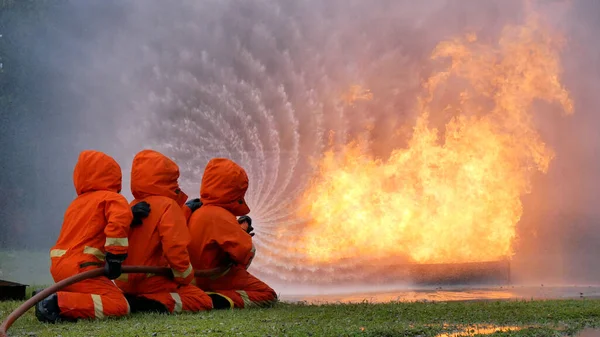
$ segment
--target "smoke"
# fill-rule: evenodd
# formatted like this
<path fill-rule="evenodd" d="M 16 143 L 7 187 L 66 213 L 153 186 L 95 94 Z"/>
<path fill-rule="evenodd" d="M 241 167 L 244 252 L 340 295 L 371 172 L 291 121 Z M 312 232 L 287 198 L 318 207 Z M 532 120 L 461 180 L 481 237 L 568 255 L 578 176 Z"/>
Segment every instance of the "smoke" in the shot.
<path fill-rule="evenodd" d="M 33 28 L 35 38 L 19 41 L 29 57 L 24 62 L 35 70 L 29 77 L 30 89 L 37 97 L 28 115 L 14 116 L 7 122 L 13 131 L 1 148 L 9 160 L 2 166 L 3 184 L 23 192 L 16 198 L 3 198 L 4 228 L 19 223 L 18 246 L 47 250 L 58 235 L 63 213 L 74 194 L 70 179 L 78 151 L 91 148 L 104 151 L 119 161 L 124 173 L 124 195 L 131 200 L 128 175 L 133 155 L 143 148 L 154 148 L 172 157 L 181 166 L 181 185 L 191 197 L 197 196 L 203 168 L 211 157 L 226 156 L 245 166 L 252 181 L 247 197 L 256 223 L 258 254 L 253 266 L 257 273 L 275 281 L 295 278 L 298 273 L 313 272 L 288 253 L 286 237 L 301 235 L 302 221 L 294 213 L 296 203 L 313 172 L 312 160 L 318 158 L 330 144 L 341 144 L 359 138 L 367 140 L 374 155 L 383 156 L 404 145 L 416 118 L 413 107 L 422 81 L 430 73 L 428 55 L 438 42 L 473 30 L 483 39 L 494 40 L 505 25 L 522 21 L 524 7 L 520 2 L 436 0 L 424 2 L 390 0 L 370 2 L 356 0 L 298 1 L 181 0 L 177 2 L 149 1 L 65 1 L 51 7 L 45 19 Z M 515 262 L 516 278 L 524 282 L 551 280 L 590 282 L 600 275 L 588 266 L 599 256 L 596 201 L 598 188 L 596 151 L 599 136 L 593 126 L 597 125 L 598 52 L 593 35 L 600 6 L 593 1 L 537 1 L 536 6 L 552 24 L 566 35 L 569 45 L 564 54 L 564 80 L 576 103 L 575 115 L 566 118 L 550 113 L 539 114 L 538 124 L 544 138 L 557 154 L 547 175 L 537 177 L 532 194 L 524 197 L 524 216 L 520 223 Z M 339 100 L 354 84 L 370 89 L 374 95 L 371 101 L 345 105 Z M 19 176 L 11 185 L 3 181 Z"/>
<path fill-rule="evenodd" d="M 596 283 L 600 274 L 592 267 L 600 252 L 596 243 L 599 237 L 600 212 L 595 206 L 600 185 L 598 177 L 599 162 L 597 158 L 599 138 L 596 128 L 598 117 L 596 110 L 599 103 L 596 92 L 600 75 L 597 63 L 600 55 L 598 47 L 591 42 L 591 32 L 598 28 L 598 24 L 591 17 L 600 13 L 600 6 L 592 1 L 575 1 L 570 3 L 570 8 L 559 19 L 556 15 L 556 7 L 566 2 L 559 2 L 546 11 L 555 21 L 556 27 L 563 30 L 568 40 L 567 48 L 563 51 L 564 82 L 575 103 L 575 114 L 567 118 L 546 115 L 538 120 L 544 139 L 556 150 L 556 156 L 547 175 L 538 177 L 533 193 L 524 198 L 524 216 L 520 223 L 521 242 L 517 246 L 519 253 L 514 265 L 523 280 L 530 281 L 542 279 L 550 282 Z"/>

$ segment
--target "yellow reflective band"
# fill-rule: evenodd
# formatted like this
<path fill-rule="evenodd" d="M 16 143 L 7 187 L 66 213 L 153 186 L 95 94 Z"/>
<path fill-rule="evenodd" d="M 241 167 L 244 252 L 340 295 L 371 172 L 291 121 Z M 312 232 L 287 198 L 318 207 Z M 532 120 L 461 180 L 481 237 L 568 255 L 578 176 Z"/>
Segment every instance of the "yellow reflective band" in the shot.
<path fill-rule="evenodd" d="M 104 253 L 102 253 L 102 251 L 98 249 L 93 247 L 85 246 L 84 249 L 83 253 L 86 254 L 93 255 L 97 258 L 102 261 L 106 260 L 105 259 Z"/>
<path fill-rule="evenodd" d="M 57 257 L 61 257 L 66 254 L 67 250 L 57 249 L 52 249 L 50 252 L 50 257 L 52 258 Z"/>
<path fill-rule="evenodd" d="M 192 285 L 196 286 L 197 284 L 196 280 L 194 277 L 191 282 Z"/>
<path fill-rule="evenodd" d="M 131 312 L 129 303 L 127 300 L 125 301 L 127 305 L 127 314 L 128 316 Z"/>
<path fill-rule="evenodd" d="M 128 282 L 128 274 L 121 274 L 116 280 L 124 282 Z"/>
<path fill-rule="evenodd" d="M 226 299 L 230 304 L 230 308 L 233 309 L 235 305 L 232 299 L 222 294 L 214 292 L 206 292 L 207 295 L 218 295 Z M 213 304 L 213 308 L 214 310 L 214 306 Z"/>
<path fill-rule="evenodd" d="M 175 304 L 173 312 L 180 313 L 182 310 L 182 302 L 179 294 L 177 293 L 170 293 L 171 296 L 175 302 Z"/>
<path fill-rule="evenodd" d="M 246 291 L 239 290 L 237 291 L 236 291 L 241 297 L 244 303 L 244 308 L 246 308 L 251 307 L 254 303 L 250 300 L 248 295 Z"/>
<path fill-rule="evenodd" d="M 113 246 L 128 247 L 128 239 L 127 237 L 123 238 L 109 238 L 107 237 L 106 239 L 105 246 Z"/>
<path fill-rule="evenodd" d="M 249 260 L 248 265 L 247 263 L 246 268 L 247 270 L 250 266 L 255 256 L 256 249 L 253 243 L 252 246 L 251 250 L 252 256 Z"/>
<path fill-rule="evenodd" d="M 91 296 L 93 301 L 94 306 L 95 318 L 98 319 L 103 319 L 104 317 L 103 306 L 101 296 L 96 294 L 92 294 Z"/>
<path fill-rule="evenodd" d="M 183 272 L 176 271 L 175 269 L 172 269 L 174 276 L 180 278 L 186 278 L 192 273 L 193 269 L 192 265 L 190 264 L 187 269 Z"/>

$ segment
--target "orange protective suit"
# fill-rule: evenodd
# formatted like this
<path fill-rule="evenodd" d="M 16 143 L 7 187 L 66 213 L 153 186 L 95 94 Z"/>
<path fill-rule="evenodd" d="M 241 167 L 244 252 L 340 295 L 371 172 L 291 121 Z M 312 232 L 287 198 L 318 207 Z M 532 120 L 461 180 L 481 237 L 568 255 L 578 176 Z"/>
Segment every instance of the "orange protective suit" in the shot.
<path fill-rule="evenodd" d="M 115 160 L 104 153 L 89 150 L 81 152 L 74 170 L 74 184 L 78 196 L 69 206 L 65 214 L 63 224 L 57 241 L 50 251 L 51 263 L 50 270 L 55 283 L 78 273 L 103 266 L 106 252 L 118 255 L 128 253 L 128 232 L 133 216 L 126 199 L 120 193 L 122 180 L 121 169 Z M 99 319 L 108 316 L 121 316 L 129 314 L 129 306 L 121 290 L 105 276 L 79 282 L 69 286 L 57 293 L 61 317 L 69 319 L 90 318 Z"/>
<path fill-rule="evenodd" d="M 248 186 L 248 178 L 246 172 L 238 165 L 231 160 L 220 158 L 214 158 L 207 165 L 202 179 L 201 190 L 201 200 L 203 205 L 192 214 L 189 223 L 190 233 L 193 239 L 188 247 L 194 269 L 208 269 L 231 266 L 226 272 L 219 276 L 208 278 L 196 278 L 195 282 L 197 286 L 210 294 L 214 292 L 227 298 L 232 307 L 243 308 L 251 306 L 269 307 L 277 301 L 277 296 L 274 290 L 246 271 L 255 255 L 255 249 L 250 235 L 244 231 L 238 223 L 235 217 L 248 214 L 250 210 L 244 199 Z"/>
<path fill-rule="evenodd" d="M 123 265 L 133 265 L 170 267 L 173 273 L 173 278 L 155 275 L 135 274 L 123 274 L 115 283 L 127 294 L 162 303 L 169 312 L 196 311 L 212 309 L 212 302 L 209 296 L 198 288 L 190 284 L 194 276 L 187 249 L 190 238 L 182 206 L 188 197 L 178 187 L 179 168 L 173 161 L 158 152 L 150 150 L 143 150 L 135 156 L 132 166 L 131 179 L 131 190 L 135 199 L 132 204 L 144 201 L 150 204 L 151 212 L 141 225 L 131 228 L 129 236 L 130 247 L 128 256 Z"/>
<path fill-rule="evenodd" d="M 183 205 L 182 208 L 182 210 L 184 214 L 185 220 L 186 218 L 186 223 L 188 223 L 191 216 L 192 215 L 192 211 L 187 205 Z"/>

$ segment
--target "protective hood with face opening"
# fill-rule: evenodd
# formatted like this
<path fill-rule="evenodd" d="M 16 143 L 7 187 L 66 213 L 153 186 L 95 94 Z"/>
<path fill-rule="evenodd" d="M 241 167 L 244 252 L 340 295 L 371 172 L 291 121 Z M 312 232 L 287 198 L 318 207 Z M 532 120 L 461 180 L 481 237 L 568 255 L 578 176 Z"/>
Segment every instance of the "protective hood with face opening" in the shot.
<path fill-rule="evenodd" d="M 136 199 L 143 199 L 150 196 L 161 196 L 168 197 L 176 201 L 182 205 L 188 197 L 179 189 L 178 180 L 180 173 L 177 164 L 163 154 L 153 150 L 143 150 L 134 157 L 131 174 L 131 192 Z"/>
<path fill-rule="evenodd" d="M 210 160 L 206 167 L 203 175 L 200 193 L 203 205 L 213 205 L 221 207 L 227 210 L 236 216 L 240 216 L 248 214 L 250 210 L 244 199 L 248 187 L 249 179 L 244 169 L 231 160 L 224 158 L 215 158 Z"/>
<path fill-rule="evenodd" d="M 80 154 L 77 162 L 75 166 L 73 176 L 74 186 L 78 195 L 94 191 L 110 191 L 120 193 L 122 186 L 122 176 L 121 169 L 117 162 L 111 157 L 102 152 L 91 150 L 83 150 Z"/>

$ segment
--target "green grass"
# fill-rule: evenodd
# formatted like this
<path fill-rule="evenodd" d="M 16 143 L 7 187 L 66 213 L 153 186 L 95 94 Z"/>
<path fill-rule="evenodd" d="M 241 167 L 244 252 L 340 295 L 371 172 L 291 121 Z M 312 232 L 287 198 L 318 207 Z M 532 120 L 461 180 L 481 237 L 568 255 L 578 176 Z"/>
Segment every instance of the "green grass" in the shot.
<path fill-rule="evenodd" d="M 586 327 L 600 327 L 600 300 L 584 300 L 528 301 L 410 303 L 313 305 L 280 303 L 273 309 L 252 309 L 229 311 L 214 311 L 193 314 L 189 313 L 177 315 L 140 314 L 124 318 L 110 319 L 102 321 L 84 321 L 51 325 L 40 323 L 34 318 L 33 308 L 10 329 L 11 336 L 196 336 L 204 335 L 217 336 L 421 336 L 433 336 L 467 329 L 472 337 L 480 326 L 516 326 L 523 329 L 506 332 L 496 332 L 492 336 L 563 336 L 572 335 Z M 4 317 L 21 303 L 15 302 L 0 303 L 0 317 Z"/>
<path fill-rule="evenodd" d="M 9 331 L 11 336 L 116 336 L 120 337 L 135 336 L 325 336 L 432 336 L 466 330 L 465 335 L 475 336 L 479 328 L 489 326 L 518 326 L 522 330 L 495 333 L 491 336 L 563 336 L 572 335 L 586 327 L 600 327 L 600 300 L 581 299 L 560 301 L 530 301 L 407 303 L 326 305 L 318 306 L 282 303 L 271 309 L 255 309 L 228 311 L 218 311 L 170 316 L 166 315 L 133 315 L 126 318 L 50 325 L 37 322 L 32 309 L 19 319 Z M 31 284 L 52 284 L 48 269 L 48 252 L 0 251 L 0 278 Z M 0 319 L 4 319 L 21 302 L 0 302 Z M 29 292 L 37 287 L 28 287 Z"/>

